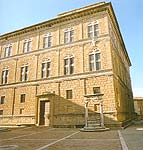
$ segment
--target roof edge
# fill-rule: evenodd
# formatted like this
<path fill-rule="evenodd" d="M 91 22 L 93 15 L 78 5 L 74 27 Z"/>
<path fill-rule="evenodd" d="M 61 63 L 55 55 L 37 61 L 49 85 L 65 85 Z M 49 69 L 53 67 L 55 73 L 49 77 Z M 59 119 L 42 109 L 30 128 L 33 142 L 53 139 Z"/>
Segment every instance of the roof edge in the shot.
<path fill-rule="evenodd" d="M 110 6 L 109 12 L 110 10 L 112 14 L 115 21 L 115 27 L 118 27 L 117 28 L 117 30 L 121 39 L 123 46 L 126 57 L 127 55 L 127 59 L 130 67 L 131 66 L 132 66 L 130 59 L 128 55 L 124 41 L 121 33 L 120 28 L 118 23 L 117 18 L 116 16 L 111 2 L 109 2 L 109 8 Z M 112 19 L 112 18 L 111 17 L 111 19 Z M 116 28 L 115 28 L 115 29 L 116 29 Z"/>
<path fill-rule="evenodd" d="M 94 4 L 83 7 L 79 8 L 69 11 L 61 13 L 57 15 L 59 17 L 73 14 L 74 13 L 75 13 L 87 10 L 93 8 L 94 8 L 98 6 L 100 6 L 106 3 L 107 2 L 102 1 L 104 2 L 99 2 Z"/>
<path fill-rule="evenodd" d="M 61 20 L 63 19 L 70 16 L 75 15 L 79 13 L 85 12 L 86 10 L 90 10 L 101 7 L 101 6 L 105 6 L 106 4 L 110 4 L 105 2 L 100 2 L 98 3 L 97 3 L 83 7 L 69 11 L 69 12 L 62 13 L 55 17 L 46 21 L 42 22 L 29 26 L 19 29 L 15 30 L 11 32 L 5 33 L 1 35 L 0 34 L 0 39 L 3 38 L 9 38 L 10 36 L 14 36 L 28 32 L 33 31 L 31 30 L 35 30 L 45 27 L 51 27 L 51 24 L 57 24 L 54 22 L 60 22 L 60 18 Z"/>

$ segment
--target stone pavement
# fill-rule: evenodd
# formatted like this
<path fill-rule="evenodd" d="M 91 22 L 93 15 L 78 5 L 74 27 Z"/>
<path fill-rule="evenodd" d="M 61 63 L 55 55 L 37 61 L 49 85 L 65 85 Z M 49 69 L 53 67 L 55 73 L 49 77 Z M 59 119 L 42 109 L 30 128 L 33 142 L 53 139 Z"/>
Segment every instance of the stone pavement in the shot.
<path fill-rule="evenodd" d="M 102 132 L 80 132 L 79 129 L 59 128 L 37 127 L 30 127 L 13 129 L 5 130 L 5 132 L 4 133 L 1 129 L 0 136 L 0 150 L 143 150 L 143 125 L 140 124 L 134 125 L 122 130 L 113 130 Z"/>
<path fill-rule="evenodd" d="M 123 150 L 143 150 L 143 124 L 141 123 L 137 123 L 123 130 L 120 130 L 121 135 L 123 138 L 123 142 L 122 140 L 124 148 Z M 124 144 L 125 141 L 125 146 Z"/>
<path fill-rule="evenodd" d="M 7 132 L 8 130 L 8 128 L 0 128 L 0 132 Z"/>
<path fill-rule="evenodd" d="M 52 129 L 45 127 L 26 127 L 28 128 L 15 129 L 11 129 L 11 131 L 5 132 L 1 132 L 0 135 L 0 150 L 121 150 L 121 146 L 117 130 L 113 130 L 102 132 L 80 132 L 79 129 L 57 128 L 50 128 Z"/>

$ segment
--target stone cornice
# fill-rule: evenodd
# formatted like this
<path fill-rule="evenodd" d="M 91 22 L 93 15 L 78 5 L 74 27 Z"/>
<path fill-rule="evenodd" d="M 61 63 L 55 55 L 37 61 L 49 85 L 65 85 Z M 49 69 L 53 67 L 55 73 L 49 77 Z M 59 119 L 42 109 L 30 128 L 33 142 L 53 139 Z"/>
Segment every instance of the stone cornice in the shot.
<path fill-rule="evenodd" d="M 57 17 L 47 21 L 37 24 L 18 30 L 8 33 L 5 34 L 0 36 L 0 40 L 4 40 L 10 38 L 21 35 L 22 34 L 34 31 L 39 30 L 42 28 L 48 27 L 46 28 L 52 28 L 54 25 L 59 24 L 63 22 L 64 22 L 75 19 L 90 15 L 92 14 L 106 10 L 108 8 L 107 6 L 111 4 L 109 3 L 105 3 L 103 2 L 101 3 L 88 6 L 78 9 L 65 13 L 62 14 L 58 16 Z"/>
<path fill-rule="evenodd" d="M 77 12 L 80 13 L 78 12 L 89 10 L 87 9 L 91 9 L 101 5 L 105 4 L 105 2 L 101 2 L 87 6 L 77 9 L 66 12 L 59 14 L 58 13 L 59 18 L 61 16 L 70 15 Z"/>

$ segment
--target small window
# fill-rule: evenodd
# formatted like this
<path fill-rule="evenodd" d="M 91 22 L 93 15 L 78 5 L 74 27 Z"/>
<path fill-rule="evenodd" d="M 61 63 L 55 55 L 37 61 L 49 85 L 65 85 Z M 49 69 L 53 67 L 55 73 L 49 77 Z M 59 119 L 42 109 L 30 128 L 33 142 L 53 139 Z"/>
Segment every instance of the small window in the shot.
<path fill-rule="evenodd" d="M 66 90 L 66 98 L 68 99 L 72 99 L 72 90 Z"/>
<path fill-rule="evenodd" d="M 100 87 L 93 87 L 93 94 L 95 94 L 100 93 Z"/>
<path fill-rule="evenodd" d="M 66 90 L 66 99 L 72 99 L 72 90 Z"/>
<path fill-rule="evenodd" d="M 25 101 L 26 94 L 21 94 L 20 99 L 20 103 L 24 103 Z"/>
<path fill-rule="evenodd" d="M 3 115 L 3 110 L 0 110 L 0 115 Z"/>
<path fill-rule="evenodd" d="M 5 96 L 1 96 L 1 99 L 0 104 L 4 104 L 5 100 Z"/>
<path fill-rule="evenodd" d="M 24 108 L 21 108 L 20 110 L 20 114 L 23 114 L 24 110 Z"/>
<path fill-rule="evenodd" d="M 94 104 L 94 111 L 97 111 L 98 109 L 98 104 Z"/>

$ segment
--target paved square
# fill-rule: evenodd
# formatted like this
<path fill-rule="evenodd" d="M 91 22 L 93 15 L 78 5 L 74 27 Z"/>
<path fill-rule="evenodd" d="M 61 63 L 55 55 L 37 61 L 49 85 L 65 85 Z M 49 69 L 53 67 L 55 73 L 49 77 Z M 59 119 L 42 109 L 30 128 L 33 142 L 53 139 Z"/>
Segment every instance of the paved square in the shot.
<path fill-rule="evenodd" d="M 117 130 L 113 130 L 104 132 L 80 132 L 79 129 L 59 128 L 38 127 L 26 127 L 28 128 L 11 129 L 10 131 L 6 132 L 1 132 L 0 135 L 0 150 L 97 150 L 121 150 L 121 146 Z"/>
<path fill-rule="evenodd" d="M 143 124 L 139 125 L 134 125 L 125 129 L 126 130 L 122 130 L 121 133 L 124 139 L 128 149 L 131 150 L 143 150 Z"/>

